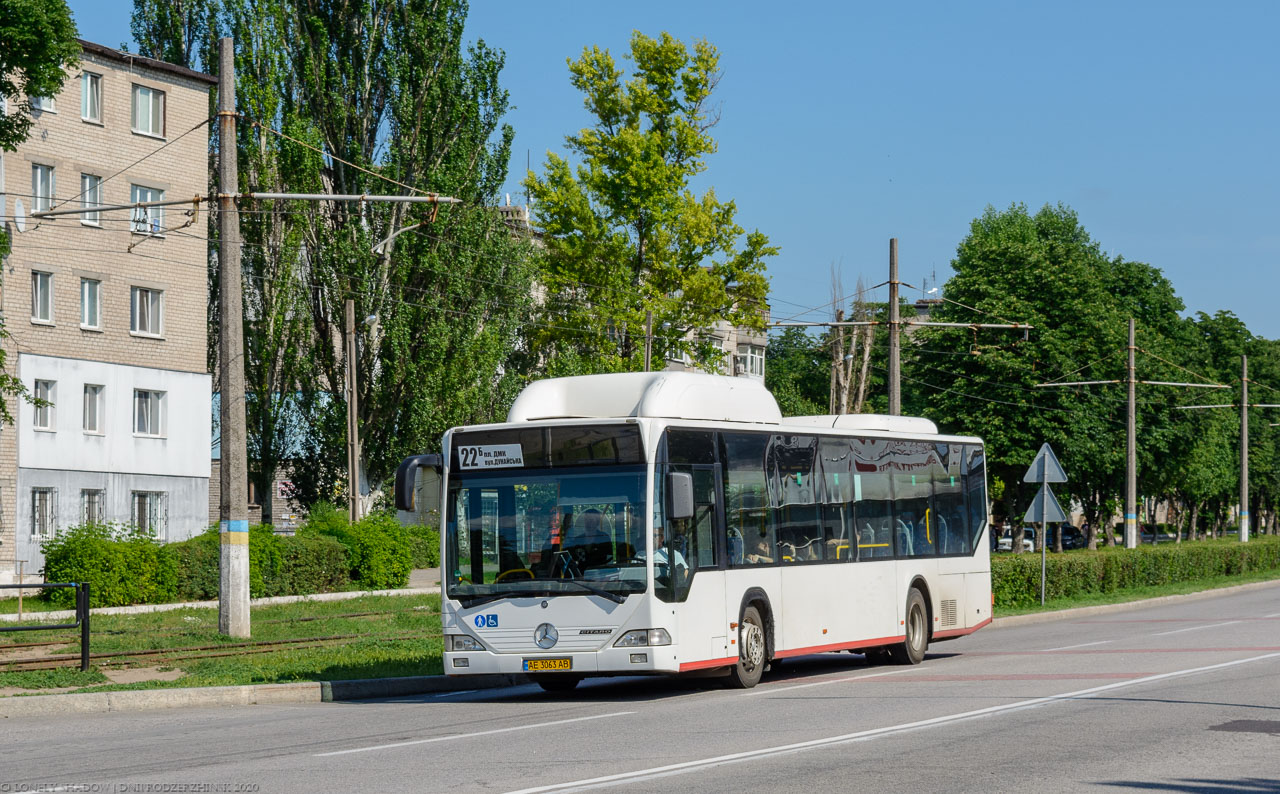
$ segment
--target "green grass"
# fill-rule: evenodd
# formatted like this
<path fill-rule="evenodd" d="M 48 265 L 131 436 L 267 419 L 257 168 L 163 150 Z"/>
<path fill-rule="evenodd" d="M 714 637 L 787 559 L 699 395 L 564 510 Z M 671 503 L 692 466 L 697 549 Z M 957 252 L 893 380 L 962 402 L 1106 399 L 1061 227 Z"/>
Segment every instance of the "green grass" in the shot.
<path fill-rule="evenodd" d="M 257 607 L 252 610 L 252 639 L 236 640 L 218 634 L 217 609 L 184 609 L 158 613 L 95 616 L 92 620 L 91 653 L 201 647 L 209 650 L 176 652 L 172 655 L 227 653 L 231 655 L 197 659 L 167 659 L 162 655 L 136 657 L 128 663 L 136 667 L 179 668 L 184 674 L 175 681 L 93 686 L 91 690 L 228 685 L 440 674 L 442 646 L 438 595 L 365 597 L 343 601 L 313 602 Z M 319 648 L 283 647 L 277 651 L 247 654 L 232 646 L 242 643 L 329 637 L 339 635 L 358 635 L 338 645 Z M 71 630 L 0 634 L 0 653 L 9 643 L 66 640 L 66 646 L 49 646 L 52 653 L 78 653 L 78 634 Z M 105 678 L 68 683 L 47 671 L 7 672 L 4 685 L 35 689 L 90 684 Z M 345 616 L 355 613 L 376 613 L 357 617 Z"/>
<path fill-rule="evenodd" d="M 1166 596 L 1186 594 L 1258 582 L 1280 580 L 1280 572 L 1272 570 L 1232 576 L 1212 577 L 1163 585 L 1132 588 L 1116 592 L 1092 594 L 1074 598 L 1047 599 L 1045 604 L 1021 607 L 998 608 L 995 612 L 995 618 L 1056 611 L 1074 608 L 1124 603 Z"/>
<path fill-rule="evenodd" d="M 65 609 L 65 607 L 54 605 L 39 596 L 30 596 L 23 597 L 23 613 L 31 612 L 32 613 L 54 611 Z M 0 599 L 0 614 L 18 614 L 18 597 L 5 597 Z"/>

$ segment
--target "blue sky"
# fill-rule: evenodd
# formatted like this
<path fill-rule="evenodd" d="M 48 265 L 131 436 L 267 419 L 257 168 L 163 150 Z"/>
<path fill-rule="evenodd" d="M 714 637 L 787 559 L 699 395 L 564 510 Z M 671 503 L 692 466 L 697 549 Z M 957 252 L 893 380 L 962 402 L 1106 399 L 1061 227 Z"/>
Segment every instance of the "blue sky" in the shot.
<path fill-rule="evenodd" d="M 1280 126 L 1280 2 L 846 3 L 681 2 L 609 3 L 473 1 L 467 34 L 507 53 L 505 81 L 515 107 L 507 118 L 517 132 L 509 191 L 519 195 L 527 150 L 537 171 L 548 149 L 563 151 L 563 138 L 591 121 L 568 81 L 566 61 L 594 43 L 622 57 L 632 30 L 710 40 L 721 52 L 719 147 L 699 185 L 737 203 L 739 224 L 766 233 L 783 251 L 770 265 L 775 319 L 829 302 L 831 265 L 837 265 L 848 293 L 861 275 L 871 285 L 886 279 L 888 238 L 898 236 L 903 281 L 947 280 L 957 244 L 987 205 L 1067 203 L 1106 251 L 1162 268 L 1191 312 L 1231 310 L 1261 337 L 1280 338 L 1275 290 L 1280 284 Z M 119 0 L 69 0 L 84 37 L 115 47 L 127 40 L 130 3 Z"/>

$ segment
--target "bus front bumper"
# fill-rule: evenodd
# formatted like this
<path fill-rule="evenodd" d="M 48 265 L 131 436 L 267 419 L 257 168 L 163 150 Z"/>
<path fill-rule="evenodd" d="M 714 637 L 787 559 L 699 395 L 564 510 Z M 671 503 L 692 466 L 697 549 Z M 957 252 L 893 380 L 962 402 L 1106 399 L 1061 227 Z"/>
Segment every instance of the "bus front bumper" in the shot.
<path fill-rule="evenodd" d="M 625 648 L 612 647 L 590 652 L 568 652 L 560 654 L 545 652 L 523 654 L 511 653 L 495 653 L 487 651 L 445 652 L 442 657 L 445 675 L 560 673 L 589 676 L 596 675 L 625 675 L 629 673 L 672 673 L 680 671 L 675 646 L 641 646 Z"/>

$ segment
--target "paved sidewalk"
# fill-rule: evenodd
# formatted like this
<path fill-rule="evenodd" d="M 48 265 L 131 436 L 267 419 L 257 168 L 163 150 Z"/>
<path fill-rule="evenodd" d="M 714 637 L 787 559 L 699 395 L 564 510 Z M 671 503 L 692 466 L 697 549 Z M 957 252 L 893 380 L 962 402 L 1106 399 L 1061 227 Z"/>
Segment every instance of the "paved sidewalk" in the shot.
<path fill-rule="evenodd" d="M 294 603 L 306 601 L 341 601 L 367 596 L 396 596 L 432 594 L 440 592 L 439 568 L 431 569 L 417 569 L 410 572 L 409 587 L 398 589 L 339 592 L 251 599 L 250 606 L 258 606 Z M 216 608 L 220 604 L 215 600 L 204 601 L 92 608 L 91 615 L 121 615 L 159 612 L 190 608 Z M 26 612 L 23 617 L 24 621 L 36 620 L 47 622 L 76 618 L 74 609 L 42 612 Z M 0 621 L 17 622 L 19 616 L 15 613 L 2 613 Z"/>

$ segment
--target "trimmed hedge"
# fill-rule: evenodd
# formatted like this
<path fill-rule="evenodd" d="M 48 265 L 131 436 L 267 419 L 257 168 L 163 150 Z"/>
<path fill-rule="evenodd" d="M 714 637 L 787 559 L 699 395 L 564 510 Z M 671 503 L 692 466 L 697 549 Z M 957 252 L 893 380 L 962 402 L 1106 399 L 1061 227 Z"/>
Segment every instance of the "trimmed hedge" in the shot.
<path fill-rule="evenodd" d="M 90 584 L 90 607 L 99 607 L 172 601 L 178 581 L 176 561 L 166 548 L 148 534 L 132 528 L 110 525 L 88 524 L 71 528 L 44 542 L 45 576 L 48 582 L 86 582 Z M 74 606 L 74 592 L 68 588 L 48 588 L 42 594 L 51 603 L 69 608 Z"/>
<path fill-rule="evenodd" d="M 286 595 L 296 595 L 343 590 L 351 585 L 344 546 L 331 538 L 276 536 L 269 525 L 252 525 L 249 532 L 250 594 L 252 598 Z M 177 559 L 178 571 L 177 600 L 208 600 L 217 598 L 219 590 L 220 539 L 218 526 L 212 526 L 205 532 L 188 540 L 164 547 Z"/>
<path fill-rule="evenodd" d="M 362 587 L 372 589 L 386 589 L 406 586 L 413 563 L 409 535 L 392 513 L 383 512 L 375 513 L 354 524 L 349 524 L 343 516 L 330 506 L 317 506 L 299 531 L 299 535 L 330 537 L 342 544 L 347 550 L 347 562 L 351 579 Z"/>
<path fill-rule="evenodd" d="M 409 542 L 413 569 L 440 567 L 440 539 L 438 529 L 421 525 L 410 525 L 405 528 Z"/>
<path fill-rule="evenodd" d="M 1183 542 L 1140 547 L 1136 549 L 1108 548 L 1094 552 L 1080 551 L 1048 555 L 1046 562 L 1046 599 L 1067 598 L 1115 592 L 1130 588 L 1164 585 L 1207 578 L 1265 571 L 1280 570 L 1280 536 L 1254 536 L 1247 545 L 1234 541 Z M 992 583 L 997 609 L 1032 606 L 1039 603 L 1040 554 L 1024 554 L 992 556 Z"/>

